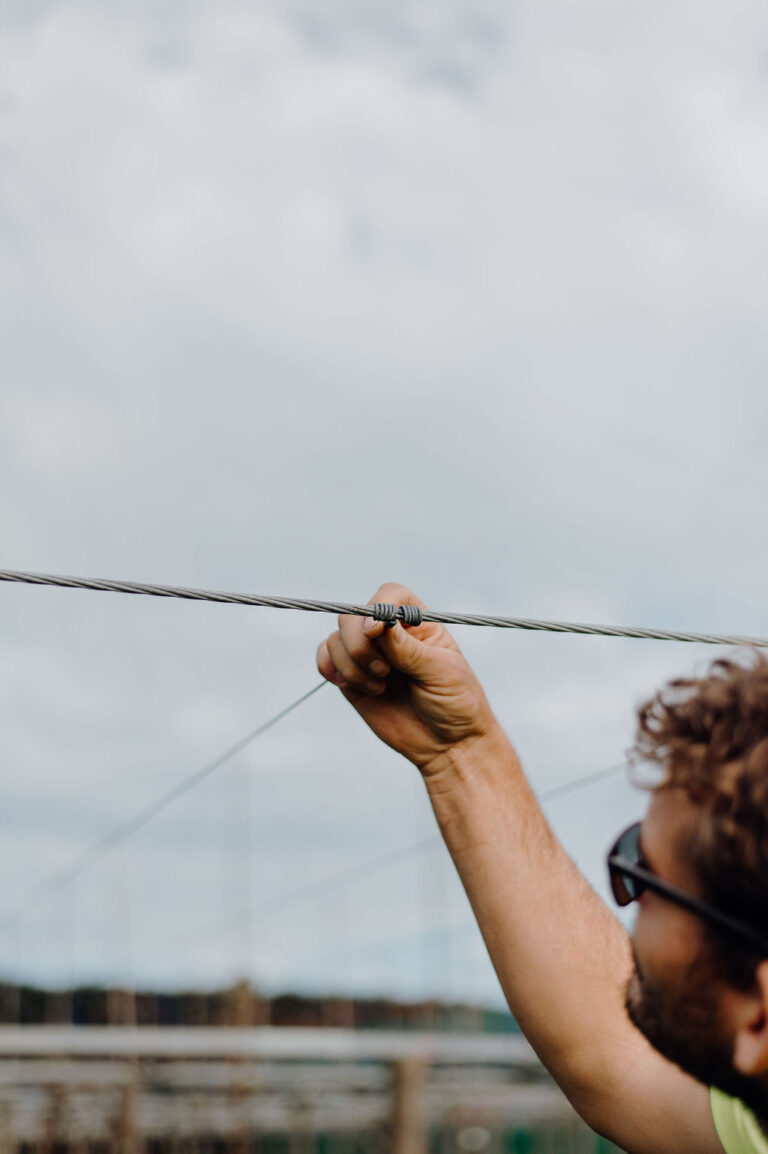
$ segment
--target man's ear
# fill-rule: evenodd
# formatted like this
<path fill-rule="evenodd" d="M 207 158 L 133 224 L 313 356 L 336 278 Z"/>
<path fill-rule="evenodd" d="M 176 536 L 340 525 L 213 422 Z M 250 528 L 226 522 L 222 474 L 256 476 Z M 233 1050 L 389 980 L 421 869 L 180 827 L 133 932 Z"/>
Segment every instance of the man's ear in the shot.
<path fill-rule="evenodd" d="M 755 976 L 756 987 L 753 992 L 738 995 L 733 1006 L 736 1029 L 733 1058 L 734 1067 L 741 1073 L 749 1077 L 755 1077 L 768 1072 L 768 960 L 764 960 L 757 968 Z"/>

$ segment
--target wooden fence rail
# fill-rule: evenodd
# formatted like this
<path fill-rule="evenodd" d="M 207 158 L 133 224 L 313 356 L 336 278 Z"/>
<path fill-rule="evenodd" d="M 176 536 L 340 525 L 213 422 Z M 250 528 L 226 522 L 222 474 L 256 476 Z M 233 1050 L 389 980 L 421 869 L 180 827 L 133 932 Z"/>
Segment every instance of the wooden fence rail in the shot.
<path fill-rule="evenodd" d="M 469 1149 L 494 1154 L 588 1154 L 603 1147 L 577 1118 L 522 1037 L 264 1028 L 219 1029 L 187 1028 L 0 1027 L 0 1154 L 290 1154 L 447 1154 Z"/>

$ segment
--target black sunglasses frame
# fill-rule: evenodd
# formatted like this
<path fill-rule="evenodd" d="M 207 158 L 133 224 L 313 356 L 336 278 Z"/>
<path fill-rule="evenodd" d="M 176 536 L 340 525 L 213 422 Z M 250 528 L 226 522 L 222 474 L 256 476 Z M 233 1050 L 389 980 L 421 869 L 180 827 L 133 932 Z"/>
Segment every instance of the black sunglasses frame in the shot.
<path fill-rule="evenodd" d="M 607 864 L 612 894 L 618 905 L 627 906 L 640 897 L 644 890 L 649 890 L 693 913 L 719 929 L 738 936 L 747 941 L 760 952 L 763 957 L 768 957 L 768 938 L 744 923 L 722 912 L 715 907 L 663 881 L 651 871 L 621 855 L 618 851 L 621 842 L 632 832 L 639 830 L 641 823 L 632 824 L 619 835 L 607 856 Z M 624 878 L 630 878 L 636 883 L 634 895 L 624 882 Z"/>

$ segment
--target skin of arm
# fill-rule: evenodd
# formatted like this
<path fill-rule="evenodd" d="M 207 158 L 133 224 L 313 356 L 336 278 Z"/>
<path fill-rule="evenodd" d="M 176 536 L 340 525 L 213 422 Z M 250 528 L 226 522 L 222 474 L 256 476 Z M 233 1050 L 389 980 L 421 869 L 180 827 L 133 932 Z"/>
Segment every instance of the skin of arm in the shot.
<path fill-rule="evenodd" d="M 712 1124 L 708 1091 L 654 1051 L 629 1020 L 624 1009 L 624 989 L 632 967 L 630 937 L 573 864 L 553 834 L 527 780 L 513 748 L 492 713 L 485 695 L 450 634 L 440 624 L 426 623 L 408 630 L 360 618 L 342 617 L 338 629 L 318 650 L 318 670 L 335 684 L 378 736 L 413 762 L 421 771 L 441 833 L 466 891 L 510 1009 L 540 1058 L 586 1122 L 632 1154 L 720 1154 L 722 1148 Z M 386 584 L 372 600 L 408 604 L 422 604 L 403 586 Z"/>

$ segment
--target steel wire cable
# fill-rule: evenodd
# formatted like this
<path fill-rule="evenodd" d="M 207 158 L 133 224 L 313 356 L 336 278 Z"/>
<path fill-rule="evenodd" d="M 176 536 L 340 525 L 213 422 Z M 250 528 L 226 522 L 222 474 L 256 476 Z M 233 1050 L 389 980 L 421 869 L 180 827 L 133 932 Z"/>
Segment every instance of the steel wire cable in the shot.
<path fill-rule="evenodd" d="M 216 758 L 182 780 L 155 800 L 107 832 L 66 866 L 52 874 L 35 888 L 17 912 L 7 915 L 0 923 L 0 931 L 16 925 L 44 900 L 66 886 L 110 851 L 141 829 L 178 799 L 189 792 L 329 683 L 322 681 L 309 691 L 261 725 L 230 746 Z"/>
<path fill-rule="evenodd" d="M 346 603 L 217 591 L 173 586 L 101 579 L 84 578 L 8 570 L 0 570 L 0 581 L 18 583 L 201 601 L 369 617 L 377 617 L 375 606 Z M 423 609 L 420 616 L 423 621 L 457 625 L 477 626 L 532 631 L 661 640 L 720 645 L 745 645 L 768 649 L 768 639 L 737 635 L 565 622 L 488 615 L 456 613 Z"/>

